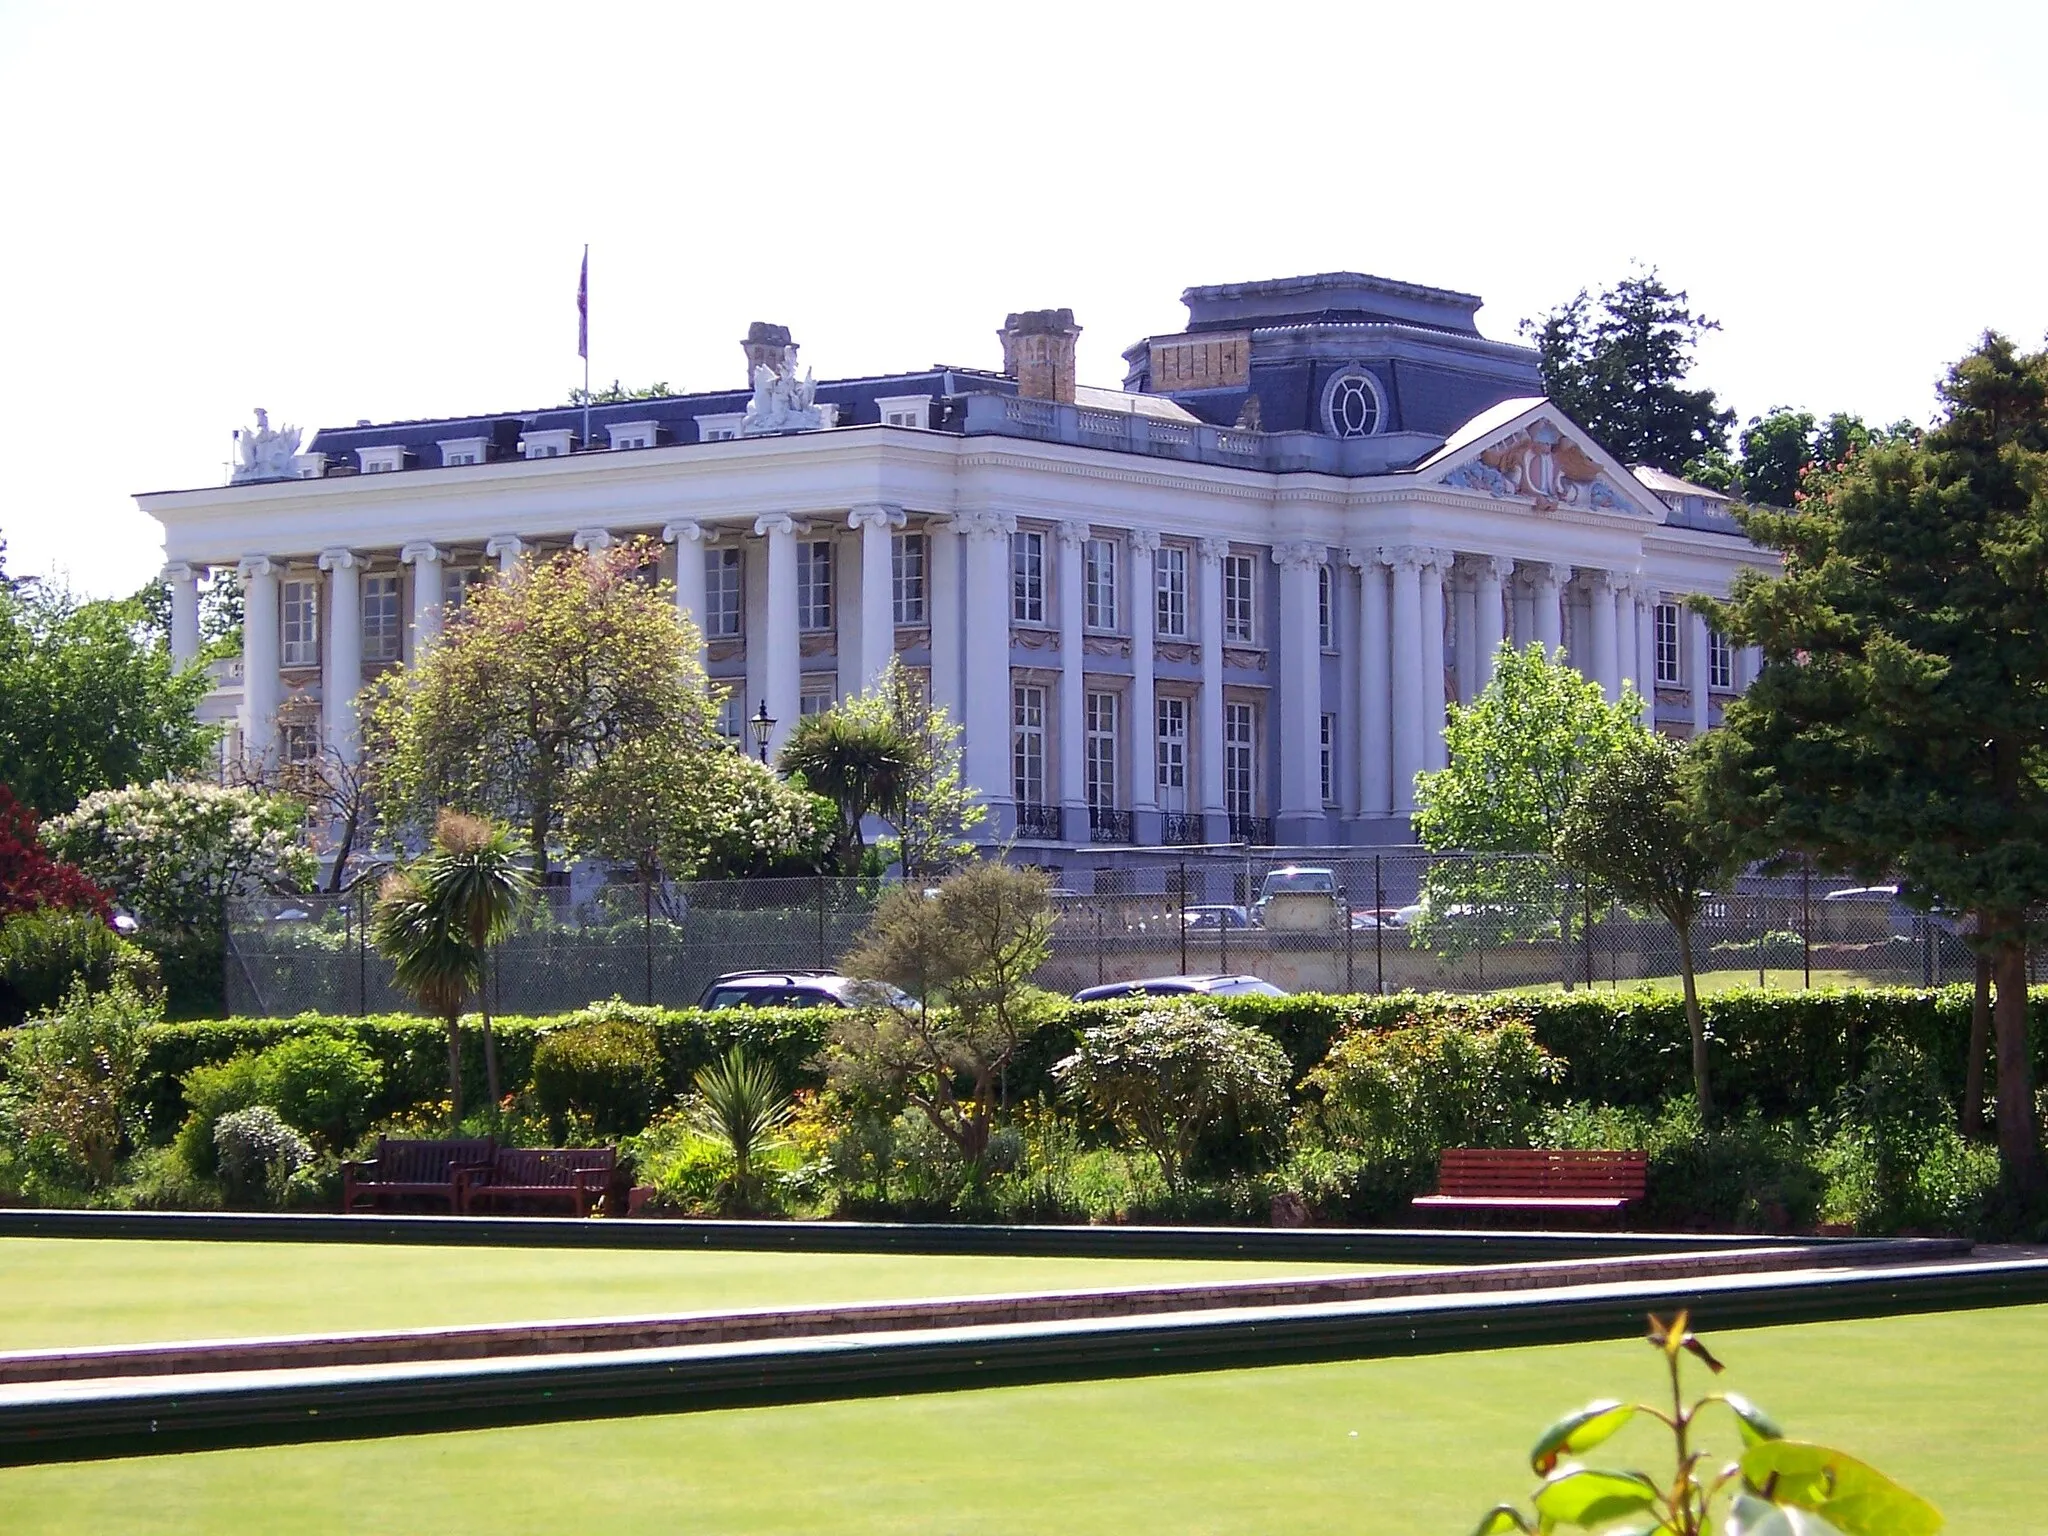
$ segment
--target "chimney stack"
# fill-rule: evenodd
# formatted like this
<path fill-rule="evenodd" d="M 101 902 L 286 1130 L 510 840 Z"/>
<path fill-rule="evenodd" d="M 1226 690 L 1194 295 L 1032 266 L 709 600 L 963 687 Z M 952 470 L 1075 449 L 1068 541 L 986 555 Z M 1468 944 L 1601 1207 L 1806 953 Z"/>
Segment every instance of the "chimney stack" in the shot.
<path fill-rule="evenodd" d="M 1019 396 L 1071 404 L 1075 398 L 1075 366 L 1076 340 L 1082 328 L 1075 322 L 1071 308 L 1010 313 L 998 334 L 1003 346 L 1003 371 L 1017 380 Z"/>
<path fill-rule="evenodd" d="M 779 373 L 784 355 L 784 349 L 794 344 L 789 328 L 783 325 L 757 321 L 751 323 L 742 345 L 746 355 L 746 386 L 751 390 L 754 386 L 754 375 L 757 367 L 766 366 Z"/>

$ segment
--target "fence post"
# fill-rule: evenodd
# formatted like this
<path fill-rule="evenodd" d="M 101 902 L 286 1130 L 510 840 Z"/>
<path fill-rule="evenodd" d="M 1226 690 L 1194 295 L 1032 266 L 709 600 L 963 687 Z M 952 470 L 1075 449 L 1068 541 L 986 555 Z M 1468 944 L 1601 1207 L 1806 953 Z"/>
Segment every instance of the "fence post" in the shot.
<path fill-rule="evenodd" d="M 1355 994 L 1355 931 L 1347 894 L 1339 903 L 1339 917 L 1344 926 L 1346 971 L 1345 976 L 1345 992 L 1347 996 Z"/>
<path fill-rule="evenodd" d="M 654 1002 L 652 926 L 651 921 L 651 873 L 644 865 L 642 871 L 643 903 L 643 939 L 645 1001 L 650 1007 Z"/>
<path fill-rule="evenodd" d="M 1811 857 L 1802 860 L 1801 875 L 1801 921 L 1803 990 L 1811 990 Z"/>
<path fill-rule="evenodd" d="M 1097 969 L 1097 985 L 1103 984 L 1105 978 L 1104 969 L 1104 918 L 1099 899 L 1095 906 L 1096 951 Z"/>
<path fill-rule="evenodd" d="M 367 946 L 368 896 L 365 890 L 357 899 L 358 992 L 359 1018 L 367 1017 Z"/>
<path fill-rule="evenodd" d="M 1585 983 L 1589 991 L 1596 986 L 1596 974 L 1593 943 L 1591 889 L 1589 885 L 1584 891 L 1584 945 Z"/>
<path fill-rule="evenodd" d="M 826 877 L 821 874 L 816 877 L 817 888 L 816 905 L 817 948 L 817 965 L 820 970 L 826 969 L 829 964 L 826 954 Z"/>
<path fill-rule="evenodd" d="M 1178 866 L 1180 972 L 1184 975 L 1188 973 L 1187 909 L 1188 905 L 1187 864 L 1183 858 Z"/>
<path fill-rule="evenodd" d="M 1385 995 L 1383 940 L 1385 903 L 1383 886 L 1382 855 L 1376 852 L 1374 856 L 1374 892 L 1375 924 L 1374 935 L 1376 982 L 1376 995 Z"/>

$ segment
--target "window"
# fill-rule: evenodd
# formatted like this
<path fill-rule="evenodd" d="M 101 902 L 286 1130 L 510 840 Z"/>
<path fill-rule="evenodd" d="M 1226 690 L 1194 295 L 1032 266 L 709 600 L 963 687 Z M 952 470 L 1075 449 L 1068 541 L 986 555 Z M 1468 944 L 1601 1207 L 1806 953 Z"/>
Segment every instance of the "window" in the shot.
<path fill-rule="evenodd" d="M 1733 652 L 1725 637 L 1716 631 L 1709 630 L 1707 634 L 1708 652 L 1708 686 L 1714 690 L 1731 690 L 1733 686 Z"/>
<path fill-rule="evenodd" d="M 1013 790 L 1019 803 L 1038 805 L 1046 803 L 1045 688 L 1033 685 L 1018 685 L 1013 688 Z"/>
<path fill-rule="evenodd" d="M 1157 727 L 1157 769 L 1162 808 L 1172 812 L 1184 811 L 1187 781 L 1188 700 L 1180 697 L 1159 697 L 1156 701 Z"/>
<path fill-rule="evenodd" d="M 534 445 L 529 449 L 527 457 L 532 458 L 554 457 L 559 456 L 562 450 L 559 445 L 551 444 Z"/>
<path fill-rule="evenodd" d="M 406 450 L 399 445 L 357 449 L 360 471 L 364 474 L 395 472 L 402 469 Z"/>
<path fill-rule="evenodd" d="M 636 421 L 612 425 L 607 428 L 611 449 L 616 450 L 645 449 L 655 445 L 659 426 L 654 421 Z"/>
<path fill-rule="evenodd" d="M 443 440 L 438 443 L 442 465 L 447 466 L 484 463 L 488 460 L 489 438 L 474 437 L 461 439 Z"/>
<path fill-rule="evenodd" d="M 928 426 L 930 397 L 926 395 L 878 397 L 876 403 L 880 420 L 885 425 L 904 428 L 923 429 Z"/>
<path fill-rule="evenodd" d="M 800 695 L 799 704 L 799 715 L 804 718 L 829 712 L 836 702 L 834 686 L 829 682 L 816 683 L 806 682 Z"/>
<path fill-rule="evenodd" d="M 1021 531 L 1012 535 L 1013 622 L 1027 624 L 1043 624 L 1045 620 L 1045 536 L 1042 532 Z"/>
<path fill-rule="evenodd" d="M 287 723 L 280 726 L 280 749 L 282 762 L 287 765 L 301 765 L 314 761 L 319 755 L 321 748 L 319 726 L 311 723 Z"/>
<path fill-rule="evenodd" d="M 1256 710 L 1253 704 L 1226 702 L 1224 710 L 1224 782 L 1225 808 L 1231 815 L 1248 817 L 1256 815 Z"/>
<path fill-rule="evenodd" d="M 1680 645 L 1680 610 L 1676 604 L 1660 603 L 1655 606 L 1655 680 L 1658 685 L 1679 685 L 1682 681 Z"/>
<path fill-rule="evenodd" d="M 478 456 L 472 452 L 451 452 L 444 455 L 444 464 L 452 466 L 474 464 L 478 462 Z"/>
<path fill-rule="evenodd" d="M 549 458 L 567 455 L 573 450 L 574 433 L 567 429 L 535 429 L 524 434 L 521 444 L 525 457 L 531 459 Z"/>
<path fill-rule="evenodd" d="M 280 594 L 281 630 L 281 664 L 287 667 L 305 667 L 319 663 L 319 609 L 317 581 L 309 579 L 283 581 Z"/>
<path fill-rule="evenodd" d="M 1326 804 L 1335 801 L 1335 760 L 1336 716 L 1325 712 L 1321 716 L 1319 753 L 1321 797 Z"/>
<path fill-rule="evenodd" d="M 1114 630 L 1117 626 L 1117 542 L 1105 539 L 1090 539 L 1085 542 L 1083 553 L 1084 609 L 1084 622 L 1087 629 Z"/>
<path fill-rule="evenodd" d="M 800 628 L 809 631 L 830 630 L 833 624 L 832 589 L 832 544 L 828 541 L 805 541 L 797 545 L 798 618 Z"/>
<path fill-rule="evenodd" d="M 1255 642 L 1255 561 L 1249 555 L 1229 555 L 1222 561 L 1223 611 L 1223 639 L 1248 645 Z"/>
<path fill-rule="evenodd" d="M 1319 641 L 1321 649 L 1328 651 L 1335 649 L 1334 580 L 1330 566 L 1326 563 L 1318 566 Z"/>
<path fill-rule="evenodd" d="M 704 550 L 706 599 L 702 623 L 706 639 L 734 639 L 742 635 L 742 603 L 743 581 L 742 551 L 736 548 Z"/>
<path fill-rule="evenodd" d="M 366 576 L 362 590 L 362 653 L 365 660 L 379 662 L 399 660 L 401 654 L 402 636 L 399 577 L 395 574 Z"/>
<path fill-rule="evenodd" d="M 1377 385 L 1370 375 L 1358 369 L 1351 369 L 1333 379 L 1323 395 L 1323 414 L 1329 431 L 1339 438 L 1354 438 L 1372 435 L 1377 429 L 1382 413 Z"/>
<path fill-rule="evenodd" d="M 1188 551 L 1184 546 L 1162 545 L 1156 555 L 1156 624 L 1158 636 L 1182 640 L 1188 633 Z"/>
<path fill-rule="evenodd" d="M 743 412 L 699 416 L 695 418 L 699 442 L 735 440 L 739 437 L 744 418 Z"/>
<path fill-rule="evenodd" d="M 926 597 L 926 541 L 923 533 L 899 533 L 892 535 L 892 582 L 894 623 L 898 625 L 920 625 L 927 622 Z"/>
<path fill-rule="evenodd" d="M 471 588 L 483 579 L 484 573 L 478 568 L 450 568 L 444 570 L 442 576 L 443 605 L 451 612 L 460 608 L 466 603 Z"/>
<path fill-rule="evenodd" d="M 611 447 L 615 450 L 641 449 L 650 446 L 647 436 L 636 434 L 620 434 L 613 437 Z"/>
<path fill-rule="evenodd" d="M 720 697 L 716 728 L 719 735 L 731 744 L 742 746 L 746 733 L 743 701 L 737 689 L 727 688 Z"/>
<path fill-rule="evenodd" d="M 1117 729 L 1119 698 L 1115 693 L 1088 692 L 1085 703 L 1086 742 L 1085 746 L 1086 799 L 1091 808 L 1114 809 L 1117 802 Z"/>

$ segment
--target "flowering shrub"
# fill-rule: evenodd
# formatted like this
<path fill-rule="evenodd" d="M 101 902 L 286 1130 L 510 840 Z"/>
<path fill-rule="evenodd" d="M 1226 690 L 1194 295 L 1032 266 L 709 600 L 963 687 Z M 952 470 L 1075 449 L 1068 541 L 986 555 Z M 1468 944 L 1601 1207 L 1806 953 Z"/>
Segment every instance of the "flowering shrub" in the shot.
<path fill-rule="evenodd" d="M 97 792 L 43 828 L 44 842 L 110 891 L 146 925 L 168 932 L 213 934 L 220 929 L 227 899 L 262 878 L 304 887 L 317 876 L 317 859 L 300 841 L 306 812 L 298 802 L 256 790 L 166 780 L 144 786 Z"/>
<path fill-rule="evenodd" d="M 226 1114 L 215 1124 L 213 1135 L 220 1180 L 230 1201 L 238 1205 L 281 1204 L 286 1183 L 312 1160 L 311 1148 L 272 1108 L 260 1105 Z"/>
<path fill-rule="evenodd" d="M 6 1118 L 27 1152 L 31 1165 L 63 1182 L 82 1182 L 97 1189 L 113 1181 L 131 1113 L 129 1098 L 142 1069 L 144 1025 L 158 1018 L 157 1006 L 119 980 L 96 995 L 78 982 L 59 1008 L 38 1016 L 12 1036 L 6 1059 Z"/>

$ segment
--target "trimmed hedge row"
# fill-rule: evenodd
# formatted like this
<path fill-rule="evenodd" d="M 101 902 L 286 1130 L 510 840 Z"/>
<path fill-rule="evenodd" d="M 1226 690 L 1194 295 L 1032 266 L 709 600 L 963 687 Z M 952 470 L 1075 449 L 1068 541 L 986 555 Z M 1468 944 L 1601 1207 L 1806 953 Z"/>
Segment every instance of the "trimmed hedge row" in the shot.
<path fill-rule="evenodd" d="M 1583 993 L 1538 998 L 1421 994 L 1225 999 L 1226 1014 L 1271 1033 L 1287 1051 L 1298 1079 L 1318 1063 L 1343 1030 L 1391 1028 L 1424 1017 L 1480 1025 L 1520 1019 L 1569 1067 L 1556 1097 L 1643 1109 L 1690 1092 L 1689 1044 L 1682 1006 L 1676 997 Z M 1768 1118 L 1800 1114 L 1829 1101 L 1862 1073 L 1873 1051 L 1892 1043 L 1916 1047 L 1931 1061 L 1951 1102 L 1960 1098 L 1971 1003 L 1969 987 L 1722 995 L 1705 1000 L 1717 1097 L 1731 1111 L 1754 1106 Z M 167 1141 L 186 1113 L 178 1080 L 191 1068 L 314 1030 L 352 1033 L 380 1059 L 385 1075 L 380 1117 L 445 1094 L 445 1038 L 439 1022 L 406 1014 L 355 1018 L 309 1014 L 290 1019 L 238 1019 L 161 1025 L 148 1032 L 143 1091 L 151 1140 Z M 821 1081 L 816 1058 L 829 1033 L 833 1009 L 670 1010 L 609 1002 L 576 1013 L 496 1020 L 502 1081 L 509 1086 L 529 1081 L 535 1044 L 547 1031 L 600 1018 L 632 1018 L 653 1028 L 662 1056 L 661 1100 L 685 1091 L 698 1070 L 736 1043 L 775 1062 L 787 1082 L 811 1087 Z M 1014 1059 L 1004 1088 L 1013 1102 L 1052 1093 L 1051 1065 L 1069 1050 L 1077 1032 L 1133 1004 L 1068 1004 Z M 484 1093 L 483 1041 L 472 1017 L 463 1028 L 465 1094 L 474 1101 Z M 2048 1079 L 2048 1029 L 2035 1028 L 2036 1070 Z M 2037 1023 L 2048 1018 L 2048 989 L 2035 991 L 2031 1010 Z"/>

